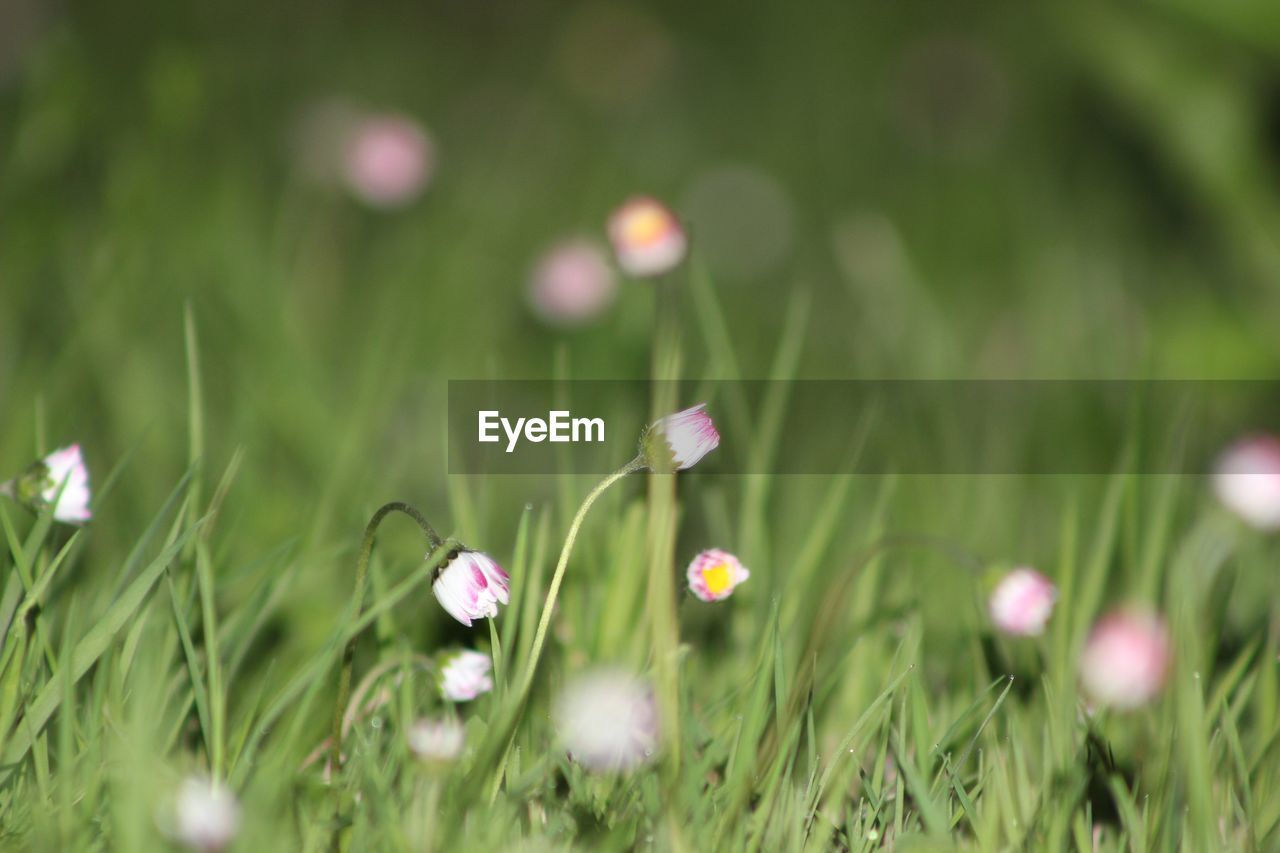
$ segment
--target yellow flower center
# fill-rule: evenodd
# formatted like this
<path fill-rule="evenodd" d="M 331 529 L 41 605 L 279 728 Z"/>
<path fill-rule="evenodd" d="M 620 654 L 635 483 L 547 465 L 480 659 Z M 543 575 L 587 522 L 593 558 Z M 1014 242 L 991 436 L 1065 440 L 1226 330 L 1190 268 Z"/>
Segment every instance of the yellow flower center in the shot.
<path fill-rule="evenodd" d="M 658 208 L 646 208 L 634 212 L 625 222 L 624 229 L 628 242 L 646 246 L 652 245 L 664 238 L 669 227 L 669 222 L 665 211 Z"/>
<path fill-rule="evenodd" d="M 723 593 L 732 586 L 732 575 L 729 564 L 722 562 L 703 570 L 703 580 L 709 592 L 716 595 Z"/>

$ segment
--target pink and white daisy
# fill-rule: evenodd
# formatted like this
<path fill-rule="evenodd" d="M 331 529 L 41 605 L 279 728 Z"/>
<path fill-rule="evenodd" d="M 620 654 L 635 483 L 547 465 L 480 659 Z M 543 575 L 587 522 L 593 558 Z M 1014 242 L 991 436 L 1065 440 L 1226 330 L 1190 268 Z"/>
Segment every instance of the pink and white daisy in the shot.
<path fill-rule="evenodd" d="M 451 559 L 438 573 L 432 587 L 433 593 L 446 611 L 461 623 L 470 627 L 475 619 L 496 618 L 499 604 L 506 605 L 509 600 L 509 576 L 492 558 L 482 552 L 463 550 Z"/>
<path fill-rule="evenodd" d="M 639 766 L 650 761 L 658 748 L 659 728 L 657 705 L 651 688 L 646 682 L 620 670 L 604 669 L 585 674 L 570 682 L 560 695 L 555 706 L 555 719 L 559 735 L 571 759 L 589 770 L 599 772 L 620 772 Z"/>
<path fill-rule="evenodd" d="M 447 762 L 455 760 L 462 752 L 465 741 L 465 732 L 462 723 L 453 717 L 433 719 L 420 719 L 412 724 L 406 734 L 407 745 L 412 753 L 421 760 L 429 762 Z"/>
<path fill-rule="evenodd" d="M 343 171 L 346 182 L 352 193 L 370 206 L 386 209 L 403 206 L 417 197 L 427 184 L 434 166 L 434 149 L 430 138 L 417 122 L 407 116 L 398 114 L 381 114 L 362 117 L 348 133 L 343 159 Z"/>
<path fill-rule="evenodd" d="M 171 806 L 171 813 L 157 819 L 163 831 L 180 844 L 203 853 L 215 853 L 225 848 L 236 837 L 240 822 L 240 807 L 234 795 L 225 787 L 207 779 L 194 777 L 184 781 L 178 789 Z"/>
<path fill-rule="evenodd" d="M 1266 531 L 1280 530 L 1280 438 L 1268 435 L 1259 435 L 1245 438 L 1230 446 L 1219 458 L 1213 480 L 1214 489 L 1220 502 L 1229 510 L 1255 528 Z"/>
<path fill-rule="evenodd" d="M 554 246 L 539 259 L 528 284 L 528 296 L 531 307 L 545 322 L 560 326 L 572 326 L 587 323 L 605 311 L 615 298 L 617 286 L 614 273 L 603 250 L 594 243 L 580 239 L 572 239 Z"/>
<path fill-rule="evenodd" d="M 0 485 L 0 493 L 15 499 L 37 512 L 52 503 L 54 518 L 65 523 L 82 524 L 91 520 L 89 475 L 80 447 L 76 444 L 60 449 L 33 463 L 21 476 Z"/>
<path fill-rule="evenodd" d="M 705 412 L 706 404 L 701 403 L 682 411 L 662 418 L 650 426 L 642 441 L 642 446 L 648 467 L 654 471 L 666 473 L 690 468 L 719 445 L 720 437 L 710 416 Z"/>
<path fill-rule="evenodd" d="M 472 650 L 462 650 L 449 655 L 443 659 L 440 675 L 440 686 L 442 697 L 453 702 L 464 702 L 474 700 L 478 696 L 493 690 L 493 682 L 491 677 L 492 661 L 488 655 Z"/>
<path fill-rule="evenodd" d="M 750 577 L 750 573 L 733 554 L 719 549 L 709 549 L 698 554 L 690 563 L 687 570 L 688 587 L 699 599 L 705 602 L 721 601 L 731 596 L 737 586 L 746 581 Z"/>
<path fill-rule="evenodd" d="M 1005 633 L 1018 636 L 1037 636 L 1043 633 L 1046 624 L 1052 613 L 1057 596 L 1056 586 L 1039 572 L 1027 567 L 1019 567 L 1011 571 L 1003 577 L 992 592 L 988 602 L 990 616 L 997 628 Z"/>
<path fill-rule="evenodd" d="M 682 262 L 687 250 L 687 238 L 679 221 L 665 205 L 648 196 L 637 196 L 627 201 L 613 212 L 608 220 L 607 231 L 620 267 L 629 275 L 636 277 L 652 277 L 668 272 Z"/>
<path fill-rule="evenodd" d="M 1168 672 L 1171 655 L 1169 635 L 1164 622 L 1155 614 L 1139 610 L 1119 610 L 1106 615 L 1096 623 L 1087 641 L 1080 660 L 1080 674 L 1082 685 L 1090 698 L 1100 704 L 1126 710 L 1139 707 L 1154 698 L 1162 689 Z"/>

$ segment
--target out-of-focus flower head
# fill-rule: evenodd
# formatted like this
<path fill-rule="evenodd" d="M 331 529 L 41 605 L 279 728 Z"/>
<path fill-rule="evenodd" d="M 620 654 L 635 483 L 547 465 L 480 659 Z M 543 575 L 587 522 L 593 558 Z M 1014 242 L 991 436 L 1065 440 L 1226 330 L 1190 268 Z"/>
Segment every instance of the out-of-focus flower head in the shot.
<path fill-rule="evenodd" d="M 461 722 L 451 717 L 433 719 L 420 719 L 412 724 L 406 734 L 407 745 L 412 753 L 421 760 L 428 762 L 449 762 L 455 760 L 462 752 L 465 740 L 464 728 Z"/>
<path fill-rule="evenodd" d="M 700 403 L 687 409 L 659 419 L 646 430 L 641 443 L 647 466 L 655 472 L 669 473 L 690 468 L 719 445 L 720 437 L 711 418 L 706 412 L 706 403 Z"/>
<path fill-rule="evenodd" d="M 236 836 L 240 823 L 240 806 L 234 795 L 224 786 L 204 778 L 190 777 L 181 784 L 167 810 L 157 816 L 157 822 L 164 833 L 180 844 L 203 853 L 215 853 L 225 848 Z"/>
<path fill-rule="evenodd" d="M 75 444 L 58 450 L 33 463 L 22 476 L 0 486 L 0 492 L 9 495 L 37 512 L 52 504 L 54 518 L 65 523 L 82 524 L 91 520 L 89 474 L 79 445 Z"/>
<path fill-rule="evenodd" d="M 1113 612 L 1101 618 L 1094 626 L 1083 651 L 1080 662 L 1081 683 L 1090 699 L 1100 704 L 1124 710 L 1137 708 L 1153 699 L 1163 688 L 1169 667 L 1171 655 L 1168 632 L 1163 620 L 1151 612 L 1135 609 L 1126 609 Z"/>
<path fill-rule="evenodd" d="M 491 677 L 492 661 L 488 655 L 472 650 L 462 650 L 444 656 L 441 661 L 440 686 L 442 697 L 453 702 L 464 702 L 473 700 L 478 696 L 493 690 L 493 682 Z"/>
<path fill-rule="evenodd" d="M 555 707 L 556 726 L 563 744 L 572 759 L 589 770 L 597 772 L 620 772 L 639 766 L 651 760 L 657 749 L 660 729 L 656 701 L 648 683 L 621 670 L 602 669 L 584 674 L 571 681 L 560 694 Z"/>
<path fill-rule="evenodd" d="M 432 586 L 433 592 L 444 609 L 460 622 L 470 627 L 475 619 L 496 618 L 499 604 L 506 605 L 509 600 L 509 577 L 496 561 L 484 553 L 470 550 L 458 551 L 438 572 Z"/>
<path fill-rule="evenodd" d="M 1043 633 L 1046 624 L 1052 613 L 1057 596 L 1056 586 L 1039 572 L 1027 567 L 1020 567 L 1014 569 L 1003 577 L 992 592 L 988 602 L 990 616 L 997 628 L 1005 633 L 1021 636 L 1037 636 Z"/>
<path fill-rule="evenodd" d="M 665 205 L 648 196 L 638 196 L 630 199 L 613 212 L 608 221 L 607 231 L 620 267 L 629 275 L 640 278 L 658 276 L 671 270 L 683 260 L 687 250 L 687 239 L 680 223 L 675 216 Z"/>
<path fill-rule="evenodd" d="M 604 251 L 597 245 L 585 239 L 570 239 L 551 247 L 537 262 L 528 284 L 528 295 L 531 308 L 545 321 L 556 326 L 575 326 L 590 322 L 606 310 L 615 298 L 617 287 L 615 276 Z"/>
<path fill-rule="evenodd" d="M 1231 445 L 1219 458 L 1213 479 L 1214 489 L 1219 500 L 1226 508 L 1254 527 L 1266 531 L 1280 530 L 1280 439 L 1269 435 L 1258 435 L 1245 438 Z"/>
<path fill-rule="evenodd" d="M 749 579 L 750 573 L 733 554 L 719 549 L 711 549 L 703 551 L 692 560 L 687 569 L 688 588 L 703 602 L 721 601 L 729 597 L 739 585 Z"/>
<path fill-rule="evenodd" d="M 404 206 L 415 199 L 427 185 L 434 168 L 434 147 L 430 137 L 418 122 L 403 114 L 385 113 L 363 116 L 351 126 L 346 135 L 343 160 L 343 172 L 347 185 L 353 194 L 372 207 L 387 209 Z"/>

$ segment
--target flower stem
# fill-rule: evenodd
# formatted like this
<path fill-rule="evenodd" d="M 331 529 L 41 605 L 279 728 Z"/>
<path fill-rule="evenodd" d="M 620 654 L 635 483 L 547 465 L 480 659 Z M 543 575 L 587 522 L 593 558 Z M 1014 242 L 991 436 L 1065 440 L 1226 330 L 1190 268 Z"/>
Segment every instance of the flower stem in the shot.
<path fill-rule="evenodd" d="M 400 512 L 412 518 L 424 532 L 431 546 L 431 553 L 438 551 L 444 543 L 422 513 L 410 505 L 402 502 L 391 502 L 379 507 L 366 526 L 357 565 L 354 591 L 352 601 L 352 616 L 358 619 L 362 609 L 369 564 L 377 530 L 384 519 L 393 512 Z M 331 769 L 335 779 L 341 760 L 341 748 L 344 731 L 343 721 L 350 691 L 354 656 L 359 634 L 349 639 L 344 649 L 339 680 L 339 687 L 335 708 L 331 738 Z"/>
<path fill-rule="evenodd" d="M 523 697 L 531 686 L 543 647 L 551 616 L 573 547 L 585 516 L 592 505 L 609 486 L 628 475 L 645 467 L 644 456 L 638 456 L 597 484 L 584 500 L 577 512 L 571 524 L 551 581 L 534 638 L 520 688 L 519 696 Z"/>

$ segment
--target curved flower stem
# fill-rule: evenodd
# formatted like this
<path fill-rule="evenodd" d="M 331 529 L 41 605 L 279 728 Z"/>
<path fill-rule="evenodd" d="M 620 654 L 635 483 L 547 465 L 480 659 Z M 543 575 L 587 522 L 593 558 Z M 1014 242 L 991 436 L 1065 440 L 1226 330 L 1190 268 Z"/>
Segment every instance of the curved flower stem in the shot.
<path fill-rule="evenodd" d="M 631 473 L 644 469 L 645 462 L 642 454 L 632 460 L 599 483 L 584 499 L 571 524 L 554 572 L 534 638 L 518 695 L 523 697 L 531 686 L 543 647 L 551 616 L 573 547 L 585 516 L 592 505 L 609 486 Z"/>
<path fill-rule="evenodd" d="M 366 526 L 357 565 L 352 604 L 353 618 L 359 618 L 362 609 L 367 575 L 376 533 L 383 520 L 392 512 L 400 512 L 412 518 L 424 532 L 430 543 L 432 552 L 439 550 L 444 543 L 435 530 L 421 513 L 414 506 L 401 502 L 391 502 L 379 507 Z M 341 748 L 344 731 L 343 721 L 350 692 L 354 656 L 359 634 L 350 638 L 344 649 L 339 680 L 339 686 L 333 721 L 331 737 L 331 769 L 336 774 L 341 762 Z"/>

